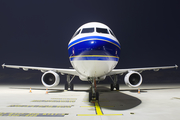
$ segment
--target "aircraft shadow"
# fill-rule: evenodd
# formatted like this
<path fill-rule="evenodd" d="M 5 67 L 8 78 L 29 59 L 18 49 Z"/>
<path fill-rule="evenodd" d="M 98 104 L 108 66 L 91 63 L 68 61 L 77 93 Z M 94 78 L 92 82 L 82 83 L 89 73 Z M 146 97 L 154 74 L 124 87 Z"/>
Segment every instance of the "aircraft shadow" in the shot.
<path fill-rule="evenodd" d="M 141 104 L 142 102 L 141 100 L 137 98 L 121 92 L 122 91 L 112 91 L 108 88 L 110 87 L 101 86 L 97 86 L 97 90 L 99 93 L 99 101 L 100 107 L 104 109 L 117 110 L 125 110 L 133 108 Z"/>

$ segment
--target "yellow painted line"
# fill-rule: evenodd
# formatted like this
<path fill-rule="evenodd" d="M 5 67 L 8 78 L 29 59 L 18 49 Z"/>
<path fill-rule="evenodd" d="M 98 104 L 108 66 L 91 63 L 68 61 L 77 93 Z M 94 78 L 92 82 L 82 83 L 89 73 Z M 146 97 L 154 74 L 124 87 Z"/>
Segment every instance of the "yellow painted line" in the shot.
<path fill-rule="evenodd" d="M 93 114 L 77 114 L 77 116 L 119 116 L 124 114 L 105 114 L 101 115 Z"/>
<path fill-rule="evenodd" d="M 96 114 L 77 114 L 77 116 L 115 116 L 124 115 L 122 114 L 103 114 L 99 105 L 98 101 L 95 101 L 95 106 L 80 106 L 83 107 L 95 107 L 96 111 Z M 115 107 L 113 106 L 103 106 L 106 107 Z"/>
<path fill-rule="evenodd" d="M 115 56 L 102 55 L 80 55 L 76 56 L 72 56 L 68 58 L 79 57 L 109 57 L 118 58 L 119 60 L 119 57 Z"/>
<path fill-rule="evenodd" d="M 98 101 L 96 101 L 95 104 L 96 111 L 97 115 L 103 115 L 103 114 L 99 105 Z"/>

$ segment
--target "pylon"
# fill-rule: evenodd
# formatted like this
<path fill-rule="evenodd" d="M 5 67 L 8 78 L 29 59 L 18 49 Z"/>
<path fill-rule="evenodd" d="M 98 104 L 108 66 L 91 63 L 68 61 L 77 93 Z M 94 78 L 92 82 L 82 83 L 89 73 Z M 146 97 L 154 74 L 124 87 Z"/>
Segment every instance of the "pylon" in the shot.
<path fill-rule="evenodd" d="M 46 88 L 46 94 L 48 94 L 48 88 Z"/>
<path fill-rule="evenodd" d="M 32 93 L 31 88 L 30 86 L 30 90 L 29 93 Z"/>
<path fill-rule="evenodd" d="M 138 94 L 140 94 L 140 88 L 138 88 Z"/>

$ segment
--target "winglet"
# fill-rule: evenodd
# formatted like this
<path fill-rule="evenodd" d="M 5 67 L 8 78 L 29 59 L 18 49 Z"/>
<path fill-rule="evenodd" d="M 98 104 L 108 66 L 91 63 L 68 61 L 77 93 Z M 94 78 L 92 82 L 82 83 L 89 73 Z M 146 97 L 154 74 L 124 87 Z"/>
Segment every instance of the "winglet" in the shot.
<path fill-rule="evenodd" d="M 2 68 L 4 69 L 5 65 L 5 64 L 6 63 L 2 64 Z"/>
<path fill-rule="evenodd" d="M 176 70 L 178 67 L 179 66 L 175 64 Z"/>

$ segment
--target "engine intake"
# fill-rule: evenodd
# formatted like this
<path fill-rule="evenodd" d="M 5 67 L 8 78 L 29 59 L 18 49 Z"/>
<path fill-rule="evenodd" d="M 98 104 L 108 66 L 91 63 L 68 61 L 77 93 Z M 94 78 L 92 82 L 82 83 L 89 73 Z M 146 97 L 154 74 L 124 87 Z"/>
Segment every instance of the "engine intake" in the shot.
<path fill-rule="evenodd" d="M 126 85 L 130 87 L 137 87 L 141 85 L 142 81 L 142 77 L 140 73 L 134 71 L 130 71 L 130 72 L 126 74 L 124 80 Z"/>
<path fill-rule="evenodd" d="M 41 78 L 42 84 L 46 87 L 54 87 L 58 85 L 60 81 L 60 77 L 59 76 L 56 72 L 52 71 L 47 71 L 49 72 L 45 72 L 42 76 Z"/>

